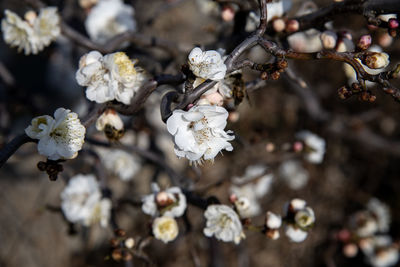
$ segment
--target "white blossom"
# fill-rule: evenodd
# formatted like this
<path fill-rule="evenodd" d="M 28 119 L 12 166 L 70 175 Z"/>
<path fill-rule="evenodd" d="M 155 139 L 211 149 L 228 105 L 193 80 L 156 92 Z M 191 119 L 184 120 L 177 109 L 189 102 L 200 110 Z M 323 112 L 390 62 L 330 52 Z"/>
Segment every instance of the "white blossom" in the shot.
<path fill-rule="evenodd" d="M 296 212 L 295 217 L 295 223 L 302 228 L 306 228 L 312 225 L 315 221 L 315 215 L 313 211 L 310 207 L 305 207 L 305 208 Z"/>
<path fill-rule="evenodd" d="M 33 11 L 28 11 L 25 15 L 25 20 L 21 19 L 17 14 L 9 10 L 5 10 L 5 17 L 2 21 L 2 25 L 3 37 L 6 43 L 13 47 L 17 47 L 18 51 L 24 50 L 25 55 L 36 54 L 47 46 L 60 35 L 60 25 L 59 27 L 60 20 L 55 7 L 41 8 L 39 15 L 38 15 Z"/>
<path fill-rule="evenodd" d="M 389 226 L 391 221 L 391 216 L 390 211 L 387 205 L 386 205 L 377 199 L 375 198 L 371 198 L 373 199 L 370 199 L 367 205 L 368 210 L 371 212 L 376 219 L 377 223 L 378 230 L 381 232 L 386 232 L 389 230 Z"/>
<path fill-rule="evenodd" d="M 114 99 L 124 104 L 129 105 L 133 96 L 143 83 L 146 77 L 143 71 L 139 68 L 135 68 L 134 64 L 124 52 L 118 52 L 106 55 L 104 57 L 97 51 L 93 51 L 81 57 L 79 64 L 79 69 L 76 73 L 76 79 L 79 85 L 83 86 L 87 86 L 86 93 L 86 97 L 90 100 L 99 103 L 103 103 Z"/>
<path fill-rule="evenodd" d="M 236 244 L 240 243 L 241 239 L 245 238 L 245 236 L 242 229 L 242 225 L 238 216 L 233 209 L 225 205 L 209 205 L 206 210 L 204 215 L 207 219 L 206 226 L 203 231 L 207 237 L 215 236 L 219 240 L 226 242 L 233 242 Z"/>
<path fill-rule="evenodd" d="M 103 162 L 106 169 L 112 173 L 118 176 L 122 181 L 128 181 L 132 179 L 139 171 L 141 167 L 140 159 L 136 156 L 125 151 L 118 149 L 114 149 L 112 150 L 101 150 L 100 154 L 102 162 Z"/>
<path fill-rule="evenodd" d="M 100 0 L 97 5 L 92 8 L 85 22 L 85 26 L 88 33 L 91 39 L 97 43 L 104 44 L 111 39 L 117 35 L 128 31 L 132 32 L 136 31 L 136 23 L 134 19 L 134 10 L 132 6 L 126 4 L 121 0 Z"/>
<path fill-rule="evenodd" d="M 160 191 L 157 185 L 153 183 L 154 193 L 147 195 L 142 198 L 142 209 L 144 213 L 152 216 L 156 216 L 160 215 L 172 217 L 179 217 L 183 215 L 186 209 L 187 205 L 186 198 L 179 187 L 173 187 L 169 188 L 164 191 Z"/>
<path fill-rule="evenodd" d="M 61 206 L 63 212 L 67 220 L 73 223 L 79 223 L 88 226 L 92 225 L 98 222 L 100 222 L 103 227 L 107 226 L 110 217 L 111 207 L 111 201 L 108 199 L 101 199 L 101 194 L 98 183 L 94 175 L 86 175 L 78 174 L 70 179 L 66 187 L 61 194 L 62 201 Z"/>
<path fill-rule="evenodd" d="M 295 225 L 289 224 L 285 226 L 285 234 L 292 242 L 296 242 L 297 243 L 302 242 L 307 238 L 308 234 L 306 231 L 304 231 Z"/>
<path fill-rule="evenodd" d="M 205 51 L 203 52 L 200 48 L 196 47 L 189 53 L 188 60 L 189 66 L 194 75 L 203 79 L 209 79 L 217 81 L 224 79 L 227 69 L 226 65 L 225 65 L 220 53 L 214 50 Z"/>
<path fill-rule="evenodd" d="M 165 216 L 164 216 L 156 218 L 153 222 L 152 229 L 153 229 L 153 233 L 156 239 L 163 241 L 165 243 L 175 240 L 179 232 L 179 230 L 178 225 L 176 221 L 173 217 Z"/>
<path fill-rule="evenodd" d="M 305 130 L 300 132 L 296 134 L 296 137 L 303 141 L 305 143 L 306 147 L 306 157 L 305 155 L 306 160 L 312 163 L 318 164 L 322 162 L 325 152 L 325 148 L 326 144 L 324 139 L 318 136 L 317 135 Z M 312 150 L 310 151 L 307 150 Z"/>
<path fill-rule="evenodd" d="M 281 227 L 282 223 L 282 219 L 280 215 L 276 215 L 276 214 L 269 211 L 266 214 L 266 218 L 265 222 L 266 226 L 270 229 L 277 229 Z"/>
<path fill-rule="evenodd" d="M 71 159 L 77 156 L 78 151 L 81 149 L 84 142 L 85 132 L 85 127 L 81 124 L 77 114 L 67 109 L 59 108 L 54 112 L 54 119 L 51 117 L 46 115 L 37 117 L 32 120 L 31 125 L 26 128 L 25 132 L 29 137 L 39 140 L 38 147 L 39 154 L 46 156 L 51 160 L 66 159 Z"/>
<path fill-rule="evenodd" d="M 104 113 L 102 113 L 100 117 L 97 119 L 96 124 L 96 128 L 98 131 L 102 131 L 106 128 L 106 124 L 112 127 L 116 130 L 122 130 L 124 129 L 124 125 L 122 120 L 115 110 L 111 109 L 107 109 Z"/>
<path fill-rule="evenodd" d="M 363 239 L 360 242 L 360 247 L 366 257 L 367 262 L 374 267 L 385 267 L 394 266 L 398 262 L 399 258 L 399 250 L 397 246 L 393 242 L 390 236 L 386 235 L 377 235 L 372 237 Z"/>
<path fill-rule="evenodd" d="M 320 34 L 319 30 L 311 29 L 303 32 L 297 32 L 293 34 L 290 35 L 287 39 L 290 47 L 297 52 L 305 52 L 309 53 L 321 51 L 322 49 L 322 44 L 320 38 Z"/>
<path fill-rule="evenodd" d="M 249 218 L 258 214 L 260 209 L 257 200 L 254 201 L 254 199 L 251 200 L 245 197 L 241 196 L 234 202 L 234 203 L 236 210 L 241 218 Z M 256 210 L 253 206 L 256 206 L 257 208 Z"/>
<path fill-rule="evenodd" d="M 279 168 L 279 172 L 280 176 L 287 184 L 291 189 L 296 190 L 302 189 L 307 183 L 309 179 L 309 174 L 307 170 L 302 166 L 301 162 L 294 160 L 287 160 L 282 163 Z"/>
<path fill-rule="evenodd" d="M 223 149 L 230 151 L 234 150 L 232 146 L 228 141 L 234 140 L 234 136 L 229 135 L 230 131 L 226 132 L 224 130 L 227 123 L 228 111 L 222 107 L 216 106 L 205 106 L 194 106 L 189 111 L 175 110 L 167 121 L 167 131 L 174 136 L 175 152 L 178 157 L 185 157 L 193 162 L 200 162 L 203 160 L 213 160 L 218 153 Z"/>

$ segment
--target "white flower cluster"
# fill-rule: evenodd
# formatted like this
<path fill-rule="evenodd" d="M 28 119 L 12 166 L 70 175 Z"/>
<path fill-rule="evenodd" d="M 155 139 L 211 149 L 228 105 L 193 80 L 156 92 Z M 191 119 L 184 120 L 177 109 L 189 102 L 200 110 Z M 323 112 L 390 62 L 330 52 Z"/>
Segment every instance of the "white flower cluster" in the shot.
<path fill-rule="evenodd" d="M 241 218 L 248 218 L 253 217 L 259 215 L 261 211 L 261 207 L 259 203 L 259 199 L 266 195 L 270 190 L 273 179 L 273 174 L 265 174 L 267 167 L 263 165 L 251 165 L 246 168 L 244 175 L 240 177 L 233 177 L 232 179 L 234 184 L 230 188 L 231 193 L 237 197 L 237 201 L 234 203 L 237 210 Z"/>
<path fill-rule="evenodd" d="M 306 206 L 306 201 L 299 199 L 293 199 L 285 205 L 285 216 L 288 221 L 285 227 L 285 233 L 288 238 L 293 242 L 303 242 L 307 238 L 308 234 L 308 230 L 312 227 L 315 222 L 315 218 L 314 211 L 310 207 Z"/>
<path fill-rule="evenodd" d="M 54 112 L 54 118 L 47 115 L 37 117 L 32 120 L 30 125 L 25 129 L 25 133 L 31 138 L 39 140 L 38 147 L 39 154 L 46 156 L 51 160 L 66 159 L 71 159 L 76 157 L 84 142 L 86 128 L 80 123 L 80 121 L 77 114 L 67 109 L 59 108 Z"/>
<path fill-rule="evenodd" d="M 86 175 L 78 174 L 70 179 L 66 188 L 62 191 L 61 196 L 62 202 L 61 207 L 66 219 L 73 223 L 78 223 L 86 226 L 90 226 L 99 222 L 103 228 L 107 226 L 110 218 L 112 202 L 107 198 L 102 198 L 99 185 L 94 175 Z"/>
<path fill-rule="evenodd" d="M 123 52 L 118 52 L 102 56 L 102 54 L 97 51 L 93 51 L 81 57 L 79 64 L 79 69 L 76 73 L 76 79 L 79 85 L 83 86 L 87 86 L 86 93 L 86 97 L 90 100 L 98 103 L 102 103 L 113 100 L 116 100 L 126 105 L 129 105 L 134 94 L 138 90 L 145 80 L 146 76 L 142 70 L 133 66 L 135 62 L 131 61 L 127 55 Z"/>
<path fill-rule="evenodd" d="M 348 257 L 352 257 L 356 256 L 358 252 L 359 247 L 365 256 L 366 261 L 373 267 L 385 267 L 394 266 L 399 260 L 400 255 L 398 245 L 394 243 L 389 235 L 385 234 L 389 231 L 389 227 L 391 219 L 389 208 L 383 203 L 375 198 L 371 198 L 367 205 L 367 209 L 356 212 L 351 218 L 350 221 L 349 229 L 344 229 L 339 232 L 338 239 L 343 242 L 343 252 Z"/>
<path fill-rule="evenodd" d="M 245 238 L 241 222 L 237 213 L 231 208 L 225 205 L 209 205 L 206 210 L 204 214 L 207 220 L 206 225 L 203 231 L 206 236 L 209 237 L 215 236 L 219 240 L 226 242 L 234 242 L 235 244 L 239 244 L 241 240 Z"/>
<path fill-rule="evenodd" d="M 126 4 L 121 0 L 100 0 L 91 10 L 85 22 L 85 26 L 88 33 L 91 39 L 96 42 L 100 44 L 104 44 L 111 39 L 117 35 L 126 32 L 130 31 L 132 32 L 136 31 L 136 23 L 134 19 L 134 10 L 132 6 Z"/>
<path fill-rule="evenodd" d="M 228 112 L 224 107 L 204 105 L 202 106 L 194 106 L 188 111 L 178 110 L 174 110 L 173 114 L 167 120 L 167 131 L 174 136 L 175 152 L 178 157 L 185 157 L 192 162 L 199 163 L 203 160 L 213 160 L 218 153 L 222 150 L 232 151 L 233 149 L 232 145 L 228 142 L 233 140 L 234 136 L 229 135 L 230 131 L 226 132 L 224 130 L 227 123 Z"/>
<path fill-rule="evenodd" d="M 177 221 L 173 218 L 181 217 L 184 213 L 187 207 L 186 198 L 179 187 L 172 187 L 161 192 L 157 184 L 152 184 L 153 193 L 142 198 L 142 208 L 143 212 L 154 217 L 158 217 L 153 222 L 153 233 L 155 238 L 167 243 L 174 240 L 177 236 L 179 231 Z"/>
<path fill-rule="evenodd" d="M 325 152 L 325 149 L 326 143 L 324 139 L 314 134 L 309 131 L 302 131 L 298 133 L 297 132 L 296 137 L 304 142 L 305 146 L 305 159 L 310 162 L 313 163 L 317 164 L 322 163 Z"/>
<path fill-rule="evenodd" d="M 38 15 L 33 11 L 28 11 L 25 15 L 25 20 L 21 19 L 17 14 L 9 10 L 5 10 L 5 17 L 2 21 L 2 27 L 3 37 L 6 43 L 13 47 L 17 47 L 18 51 L 24 50 L 25 55 L 36 54 L 47 46 L 60 35 L 60 19 L 57 13 L 57 8 L 53 7 L 41 8 L 39 15 Z"/>

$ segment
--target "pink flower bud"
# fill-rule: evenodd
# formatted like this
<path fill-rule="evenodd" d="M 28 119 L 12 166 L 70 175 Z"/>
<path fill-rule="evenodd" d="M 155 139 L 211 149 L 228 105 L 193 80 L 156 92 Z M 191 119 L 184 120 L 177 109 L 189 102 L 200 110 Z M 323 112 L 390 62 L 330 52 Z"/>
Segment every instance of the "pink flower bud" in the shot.
<path fill-rule="evenodd" d="M 348 242 L 348 241 L 350 238 L 351 237 L 351 233 L 346 229 L 341 229 L 343 230 L 340 230 L 337 234 L 338 241 L 339 240 L 343 242 Z"/>
<path fill-rule="evenodd" d="M 389 18 L 388 24 L 390 29 L 395 29 L 399 27 L 399 23 L 397 19 L 391 18 L 390 20 Z"/>
<path fill-rule="evenodd" d="M 296 152 L 301 152 L 303 149 L 303 143 L 299 141 L 298 141 L 294 143 L 293 146 L 293 150 Z"/>
<path fill-rule="evenodd" d="M 165 206 L 169 201 L 169 197 L 167 193 L 163 191 L 161 192 L 159 192 L 156 196 L 156 203 L 160 206 Z"/>
<path fill-rule="evenodd" d="M 221 12 L 221 16 L 223 20 L 229 22 L 227 21 L 231 21 L 233 20 L 235 16 L 235 12 L 233 8 L 229 5 L 225 6 L 224 6 Z"/>
<path fill-rule="evenodd" d="M 231 203 L 235 203 L 238 199 L 237 195 L 235 194 L 231 194 L 229 198 L 229 200 Z"/>
<path fill-rule="evenodd" d="M 351 258 L 356 256 L 358 252 L 358 248 L 355 244 L 351 243 L 346 245 L 343 248 L 343 253 L 346 257 Z"/>
<path fill-rule="evenodd" d="M 299 22 L 296 20 L 289 20 L 287 23 L 286 27 L 286 31 L 289 32 L 295 32 L 299 30 Z"/>
<path fill-rule="evenodd" d="M 361 49 L 361 50 L 365 50 L 369 48 L 372 42 L 372 39 L 370 35 L 364 35 L 362 36 L 361 36 L 357 44 L 357 47 Z"/>
<path fill-rule="evenodd" d="M 285 30 L 286 26 L 285 21 L 282 19 L 275 19 L 273 22 L 273 29 L 277 32 L 283 32 L 281 31 Z"/>

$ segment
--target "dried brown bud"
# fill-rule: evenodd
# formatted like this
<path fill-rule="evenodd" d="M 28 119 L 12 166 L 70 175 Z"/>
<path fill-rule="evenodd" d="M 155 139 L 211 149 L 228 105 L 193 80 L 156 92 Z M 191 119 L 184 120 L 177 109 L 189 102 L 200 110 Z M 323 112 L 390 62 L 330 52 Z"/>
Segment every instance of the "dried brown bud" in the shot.
<path fill-rule="evenodd" d="M 122 250 L 120 249 L 114 249 L 112 252 L 112 256 L 113 260 L 118 261 L 120 261 L 122 258 Z"/>
<path fill-rule="evenodd" d="M 276 65 L 278 67 L 276 68 L 283 69 L 284 69 L 288 67 L 288 62 L 285 60 L 284 59 L 277 61 Z"/>
<path fill-rule="evenodd" d="M 393 88 L 383 88 L 384 92 L 390 94 L 394 94 L 394 92 L 395 92 Z"/>
<path fill-rule="evenodd" d="M 361 101 L 369 101 L 369 100 L 371 96 L 370 92 L 366 91 L 364 91 L 360 93 L 359 98 Z"/>
<path fill-rule="evenodd" d="M 376 96 L 371 94 L 369 98 L 369 102 L 372 102 L 370 103 L 375 102 L 376 98 Z"/>
<path fill-rule="evenodd" d="M 47 164 L 45 162 L 41 161 L 39 162 L 38 162 L 37 166 L 40 171 L 45 171 L 47 167 Z"/>
<path fill-rule="evenodd" d="M 127 251 L 124 251 L 123 256 L 123 260 L 126 261 L 131 261 L 132 259 L 133 258 L 131 253 Z"/>
<path fill-rule="evenodd" d="M 49 179 L 52 181 L 56 181 L 58 177 L 58 175 L 56 174 L 49 174 Z"/>
<path fill-rule="evenodd" d="M 119 246 L 120 245 L 120 241 L 116 238 L 112 238 L 110 241 L 110 243 L 111 247 L 115 247 L 114 248 Z"/>
<path fill-rule="evenodd" d="M 338 89 L 338 94 L 339 98 L 343 99 L 343 100 L 347 99 L 353 95 L 352 90 L 351 92 L 347 86 L 344 86 Z"/>
<path fill-rule="evenodd" d="M 126 231 L 122 229 L 116 229 L 115 232 L 116 235 L 120 237 L 122 237 L 126 236 Z"/>
<path fill-rule="evenodd" d="M 397 32 L 396 29 L 389 29 L 388 32 L 391 37 L 396 37 L 397 36 Z"/>
<path fill-rule="evenodd" d="M 274 80 L 278 80 L 280 78 L 280 74 L 279 71 L 276 71 L 271 74 L 271 79 Z"/>
<path fill-rule="evenodd" d="M 262 72 L 261 75 L 261 79 L 264 80 L 268 80 L 269 77 L 267 76 L 269 76 L 267 72 Z"/>
<path fill-rule="evenodd" d="M 360 92 L 362 89 L 361 85 L 358 83 L 352 83 L 351 87 L 351 91 L 354 93 Z"/>

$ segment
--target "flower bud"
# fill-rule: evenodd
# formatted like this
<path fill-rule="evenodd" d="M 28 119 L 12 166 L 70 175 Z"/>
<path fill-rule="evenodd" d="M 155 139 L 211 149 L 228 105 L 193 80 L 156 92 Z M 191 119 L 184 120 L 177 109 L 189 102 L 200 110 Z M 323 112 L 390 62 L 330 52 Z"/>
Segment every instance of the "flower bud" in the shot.
<path fill-rule="evenodd" d="M 269 239 L 274 240 L 275 240 L 279 239 L 280 235 L 279 231 L 276 229 L 273 229 L 266 231 L 266 235 Z"/>
<path fill-rule="evenodd" d="M 37 16 L 36 12 L 35 12 L 31 10 L 29 11 L 27 11 L 24 16 L 24 19 L 31 25 L 33 25 L 35 20 L 36 20 Z"/>
<path fill-rule="evenodd" d="M 112 256 L 113 260 L 118 261 L 120 261 L 122 258 L 122 250 L 120 249 L 114 249 L 112 252 Z"/>
<path fill-rule="evenodd" d="M 281 32 L 285 30 L 286 26 L 286 25 L 284 20 L 279 18 L 280 19 L 275 19 L 273 22 L 273 29 L 277 32 Z"/>
<path fill-rule="evenodd" d="M 369 48 L 372 42 L 372 40 L 371 35 L 365 35 L 361 36 L 357 44 L 357 47 L 362 50 L 365 50 Z"/>
<path fill-rule="evenodd" d="M 298 141 L 293 144 L 293 148 L 294 152 L 300 152 L 304 149 L 302 148 L 304 147 L 302 142 Z"/>
<path fill-rule="evenodd" d="M 356 256 L 358 252 L 358 248 L 355 244 L 351 243 L 350 244 L 346 244 L 343 248 L 343 253 L 346 257 L 351 258 L 355 257 Z"/>
<path fill-rule="evenodd" d="M 323 48 L 327 49 L 331 49 L 335 48 L 336 44 L 338 38 L 336 33 L 332 31 L 324 31 L 320 36 L 320 37 L 322 44 Z"/>
<path fill-rule="evenodd" d="M 156 202 L 159 206 L 164 207 L 162 206 L 166 206 L 171 203 L 168 202 L 170 202 L 170 198 L 167 192 L 163 191 L 159 192 L 156 196 Z"/>
<path fill-rule="evenodd" d="M 299 22 L 296 20 L 292 20 L 294 19 L 287 21 L 286 30 L 288 32 L 295 32 L 299 30 Z"/>
<path fill-rule="evenodd" d="M 126 234 L 125 230 L 121 229 L 117 229 L 116 228 L 115 233 L 118 237 L 124 237 Z"/>
<path fill-rule="evenodd" d="M 114 248 L 119 246 L 120 245 L 120 241 L 116 238 L 112 238 L 110 241 L 110 243 L 111 247 L 115 247 Z"/>
<path fill-rule="evenodd" d="M 373 69 L 378 69 L 385 68 L 389 63 L 389 56 L 387 53 L 381 52 L 383 53 L 374 53 L 370 55 L 366 56 L 362 62 L 370 68 Z"/>
<path fill-rule="evenodd" d="M 125 247 L 129 249 L 133 248 L 135 244 L 135 240 L 131 237 L 130 237 L 126 239 L 124 243 Z"/>
<path fill-rule="evenodd" d="M 274 80 L 278 80 L 280 77 L 280 72 L 278 71 L 276 71 L 271 74 L 271 79 Z"/>
<path fill-rule="evenodd" d="M 227 21 L 231 21 L 233 20 L 235 16 L 235 12 L 233 8 L 231 7 L 233 6 L 227 5 L 225 6 L 224 6 L 221 12 L 221 16 L 223 20 L 229 22 Z"/>
<path fill-rule="evenodd" d="M 395 29 L 399 27 L 399 21 L 397 19 L 391 18 L 390 20 L 389 18 L 388 24 L 390 29 Z"/>
<path fill-rule="evenodd" d="M 269 211 L 266 214 L 265 224 L 268 229 L 277 229 L 281 227 L 282 221 L 281 216 L 275 214 Z"/>

